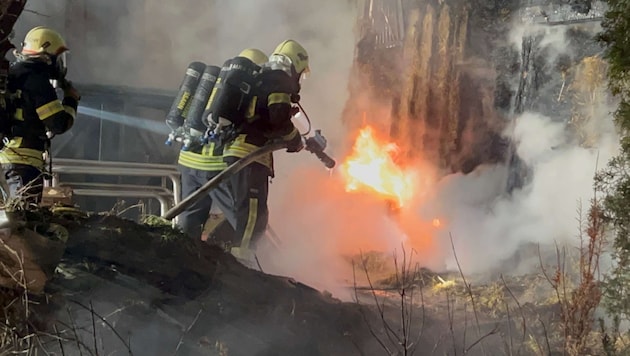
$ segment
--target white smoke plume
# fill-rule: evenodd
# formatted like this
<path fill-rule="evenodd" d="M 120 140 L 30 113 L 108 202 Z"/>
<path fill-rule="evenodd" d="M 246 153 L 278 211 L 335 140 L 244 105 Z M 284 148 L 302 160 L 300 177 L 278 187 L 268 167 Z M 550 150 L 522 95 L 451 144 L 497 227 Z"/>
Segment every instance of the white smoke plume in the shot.
<path fill-rule="evenodd" d="M 537 266 L 517 265 L 519 261 L 509 259 L 523 246 L 529 244 L 540 244 L 544 247 L 557 243 L 578 246 L 578 208 L 585 214 L 593 197 L 593 178 L 596 170 L 604 167 L 609 159 L 617 153 L 617 140 L 611 114 L 614 109 L 608 96 L 604 95 L 591 105 L 589 132 L 599 135 L 595 148 L 583 148 L 567 135 L 568 117 L 548 117 L 535 112 L 526 112 L 516 118 L 514 126 L 504 133 L 517 143 L 517 153 L 532 170 L 530 183 L 510 196 L 504 193 L 508 167 L 500 165 L 479 167 L 469 175 L 458 174 L 445 177 L 439 182 L 435 195 L 425 208 L 444 218 L 453 237 L 457 254 L 465 272 L 483 272 L 500 265 L 515 270 Z M 536 28 L 545 34 L 541 45 L 549 48 L 549 64 L 561 54 L 572 55 L 567 48 L 566 27 Z M 451 249 L 448 233 L 444 231 L 441 236 L 446 267 L 450 269 L 457 268 Z M 520 49 L 524 28 L 515 27 L 511 35 L 513 44 Z"/>

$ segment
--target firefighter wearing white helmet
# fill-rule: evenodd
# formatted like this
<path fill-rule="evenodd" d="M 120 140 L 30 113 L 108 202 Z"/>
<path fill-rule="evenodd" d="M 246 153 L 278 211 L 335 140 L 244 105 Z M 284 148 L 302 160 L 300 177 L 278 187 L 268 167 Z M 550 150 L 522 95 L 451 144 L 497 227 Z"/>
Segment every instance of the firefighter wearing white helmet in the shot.
<path fill-rule="evenodd" d="M 35 203 L 40 201 L 43 189 L 43 174 L 45 170 L 44 152 L 49 149 L 51 139 L 54 135 L 66 133 L 73 125 L 80 96 L 70 82 L 65 79 L 66 71 L 65 57 L 68 49 L 62 36 L 58 32 L 46 27 L 40 26 L 32 29 L 27 33 L 20 49 L 13 51 L 17 61 L 11 65 L 8 80 L 8 88 L 12 110 L 10 116 L 2 126 L 5 144 L 0 151 L 0 162 L 12 196 L 20 195 Z M 63 99 L 59 100 L 51 80 L 56 80 L 63 91 Z"/>
<path fill-rule="evenodd" d="M 217 136 L 211 139 L 201 147 L 186 151 L 180 151 L 178 162 L 182 185 L 182 198 L 187 197 L 228 166 L 223 159 L 223 152 L 226 141 L 221 137 Z M 237 79 L 241 80 L 245 77 L 237 69 L 244 67 L 256 73 L 260 71 L 260 65 L 268 61 L 267 54 L 256 48 L 248 48 L 243 50 L 235 57 L 225 61 L 219 73 L 202 117 L 212 129 L 220 131 L 222 129 L 217 129 L 219 123 L 226 125 L 225 118 L 207 119 L 211 112 L 210 108 L 212 101 L 232 94 L 225 85 L 234 79 L 235 73 Z M 208 218 L 213 202 L 225 212 L 231 222 L 235 221 L 231 212 L 231 200 L 229 192 L 224 187 L 220 187 L 194 203 L 178 216 L 178 224 L 182 230 L 195 240 L 201 238 L 203 227 Z M 238 113 L 238 108 L 230 106 L 234 102 L 228 100 L 223 102 L 226 106 L 215 106 L 215 111 L 232 118 L 235 112 Z M 230 231 L 227 227 L 224 231 Z"/>

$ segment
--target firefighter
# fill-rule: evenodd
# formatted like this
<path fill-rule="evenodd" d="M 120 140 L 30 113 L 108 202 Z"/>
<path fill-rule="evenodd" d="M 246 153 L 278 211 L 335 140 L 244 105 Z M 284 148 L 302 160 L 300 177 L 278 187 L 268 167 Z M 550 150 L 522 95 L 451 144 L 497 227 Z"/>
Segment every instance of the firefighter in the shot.
<path fill-rule="evenodd" d="M 308 54 L 300 44 L 293 40 L 286 40 L 278 45 L 258 76 L 255 101 L 253 100 L 254 111 L 242 119 L 240 124 L 231 129 L 236 131 L 235 138 L 226 144 L 223 154 L 225 163 L 229 165 L 264 145 L 272 140 L 281 140 L 286 142 L 288 152 L 299 152 L 304 146 L 301 135 L 290 120 L 296 112 L 293 106 L 299 99 L 300 79 L 309 72 Z M 246 167 L 228 180 L 223 188 L 231 193 L 233 205 L 231 211 L 234 215 L 237 243 L 242 247 L 238 250 L 241 258 L 252 258 L 245 251 L 255 251 L 256 244 L 264 234 L 267 228 L 269 214 L 267 204 L 269 180 L 273 175 L 273 155 L 269 154 Z"/>
<path fill-rule="evenodd" d="M 22 196 L 28 203 L 39 203 L 42 197 L 45 166 L 44 153 L 48 151 L 51 138 L 56 135 L 66 133 L 73 126 L 80 97 L 79 93 L 65 77 L 67 71 L 65 59 L 68 49 L 64 40 L 60 34 L 49 28 L 41 26 L 32 29 L 26 34 L 21 50 L 13 51 L 17 61 L 12 64 L 9 72 L 8 87 L 14 112 L 9 120 L 9 132 L 5 133 L 4 146 L 0 151 L 0 163 L 12 197 Z M 63 92 L 63 100 L 59 100 L 50 80 L 56 80 Z"/>
<path fill-rule="evenodd" d="M 207 144 L 179 152 L 178 165 L 181 174 L 182 192 L 182 199 L 191 194 L 227 167 L 227 163 L 223 160 L 223 145 L 220 140 L 210 139 Z M 196 240 L 201 238 L 204 223 L 208 220 L 213 201 L 224 211 L 231 209 L 231 197 L 223 188 L 218 188 L 190 206 L 178 216 L 178 226 L 189 236 Z M 266 54 L 258 49 L 249 48 L 242 51 L 236 58 L 246 58 L 258 66 L 266 62 L 268 58 Z M 233 214 L 225 214 L 231 224 L 234 224 Z"/>

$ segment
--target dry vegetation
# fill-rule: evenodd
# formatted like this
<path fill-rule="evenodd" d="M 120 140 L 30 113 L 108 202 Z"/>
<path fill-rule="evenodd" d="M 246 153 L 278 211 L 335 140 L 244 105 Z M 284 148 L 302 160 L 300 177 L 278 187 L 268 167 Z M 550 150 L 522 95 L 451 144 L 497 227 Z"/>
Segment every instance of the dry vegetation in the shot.
<path fill-rule="evenodd" d="M 558 247 L 556 264 L 550 266 L 541 262 L 539 273 L 523 276 L 501 276 L 496 280 L 473 285 L 461 269 L 455 273 L 438 275 L 419 267 L 414 258 L 414 251 L 404 251 L 387 257 L 374 253 L 361 255 L 356 264 L 356 272 L 364 275 L 367 285 L 361 286 L 355 285 L 356 301 L 361 307 L 364 322 L 383 353 L 388 355 L 437 354 L 460 355 L 496 355 L 497 350 L 506 355 L 602 355 L 618 355 L 624 338 L 622 333 L 604 333 L 596 328 L 595 310 L 598 306 L 601 295 L 598 282 L 598 265 L 606 232 L 599 205 L 594 200 L 587 214 L 579 219 L 582 244 L 575 255 L 572 250 Z M 63 352 L 65 344 L 71 343 L 88 354 L 99 354 L 98 327 L 115 331 L 105 317 L 95 312 L 91 305 L 77 304 L 72 307 L 90 311 L 93 325 L 76 325 L 72 322 L 36 320 L 39 296 L 30 294 L 21 273 L 12 274 L 20 288 L 0 290 L 3 305 L 0 328 L 0 354 L 11 353 L 27 354 L 54 346 Z M 173 231 L 167 223 L 156 217 L 145 217 L 144 226 L 163 238 L 163 244 L 182 237 L 177 231 Z M 23 217 L 39 226 L 44 220 L 50 222 L 49 213 L 26 212 L 18 210 Z M 58 208 L 57 213 L 67 219 L 86 218 L 75 210 Z M 370 270 L 381 275 L 391 266 L 395 272 L 386 278 L 372 280 Z M 215 351 L 220 354 L 229 354 L 226 345 L 219 343 Z M 131 354 L 127 341 L 121 337 L 120 346 Z M 93 339 L 77 336 L 87 330 L 93 332 Z M 117 209 L 103 214 L 104 218 L 125 210 Z"/>
<path fill-rule="evenodd" d="M 361 254 L 355 265 L 355 272 L 362 275 L 368 284 L 361 286 L 355 284 L 356 303 L 361 306 L 363 321 L 385 355 L 437 354 L 460 355 L 497 355 L 497 350 L 506 355 L 622 355 L 627 336 L 619 330 L 609 330 L 594 316 L 601 299 L 599 268 L 599 259 L 605 246 L 606 226 L 599 203 L 594 198 L 586 214 L 579 210 L 579 234 L 582 245 L 576 248 L 557 246 L 555 263 L 549 264 L 540 256 L 540 268 L 536 273 L 520 276 L 500 276 L 496 280 L 472 283 L 463 270 L 448 274 L 439 275 L 419 267 L 414 258 L 416 252 L 403 249 L 392 257 L 374 253 Z M 35 319 L 38 296 L 29 295 L 23 273 L 12 273 L 18 288 L 0 290 L 3 307 L 0 328 L 0 355 L 8 352 L 29 354 L 29 350 L 46 350 L 53 342 L 63 353 L 63 345 L 69 342 L 89 354 L 99 354 L 97 325 L 115 331 L 105 318 L 94 311 L 91 305 L 78 304 L 74 307 L 89 310 L 93 320 L 93 341 L 78 337 L 80 329 L 84 331 L 90 327 L 55 321 L 51 323 Z M 158 218 L 149 216 L 144 219 L 145 228 L 162 237 L 164 244 L 182 237 L 180 232 L 170 229 L 170 224 Z M 19 210 L 23 203 L 17 203 L 18 216 L 30 221 L 28 225 L 36 227 L 47 221 L 50 225 L 49 213 L 28 212 Z M 75 210 L 56 207 L 58 213 L 66 219 L 86 218 Z M 216 352 L 228 355 L 227 346 L 219 343 Z M 115 209 L 103 214 L 104 218 L 115 215 L 126 209 Z M 370 274 L 384 276 L 392 267 L 395 272 L 376 281 Z M 121 337 L 120 344 L 131 353 L 126 340 Z M 24 258 L 16 251 L 12 252 L 20 262 Z M 119 226 L 120 234 L 125 234 L 124 227 Z"/>
<path fill-rule="evenodd" d="M 623 355 L 622 333 L 607 330 L 596 314 L 602 297 L 599 268 L 601 255 L 605 248 L 606 224 L 599 202 L 594 199 L 586 213 L 579 211 L 579 228 L 580 246 L 556 247 L 554 263 L 547 263 L 539 250 L 540 265 L 537 271 L 521 276 L 500 276 L 496 279 L 473 285 L 461 269 L 455 273 L 441 275 L 431 274 L 419 268 L 413 260 L 414 252 L 402 252 L 402 260 L 394 254 L 394 272 L 391 277 L 376 281 L 370 278 L 370 270 L 380 271 L 385 263 L 373 254 L 363 254 L 357 258 L 356 269 L 366 276 L 368 286 L 355 286 L 356 300 L 366 310 L 373 310 L 380 316 L 381 322 L 370 327 L 386 355 L 432 354 L 465 355 Z M 431 334 L 435 342 L 433 350 L 418 350 L 418 341 L 423 334 Z M 435 321 L 433 325 L 425 323 L 428 317 Z"/>

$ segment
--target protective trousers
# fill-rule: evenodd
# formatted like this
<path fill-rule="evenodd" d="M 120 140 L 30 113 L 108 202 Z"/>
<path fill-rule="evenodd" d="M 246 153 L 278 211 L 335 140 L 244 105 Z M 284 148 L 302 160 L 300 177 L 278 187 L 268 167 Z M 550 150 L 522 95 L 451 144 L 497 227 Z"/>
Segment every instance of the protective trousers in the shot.
<path fill-rule="evenodd" d="M 28 203 L 37 204 L 42 200 L 44 178 L 41 170 L 33 166 L 22 164 L 2 164 L 3 173 L 10 191 L 5 193 L 9 195 L 10 198 L 19 198 Z"/>
<path fill-rule="evenodd" d="M 223 212 L 232 208 L 229 205 L 230 200 L 229 192 L 226 192 L 223 187 L 218 187 L 207 194 L 191 205 L 183 212 L 178 217 L 178 226 L 190 237 L 194 239 L 200 239 L 202 234 L 204 225 L 208 218 L 214 199 Z M 221 172 L 219 171 L 206 171 L 190 168 L 179 164 L 178 168 L 181 174 L 181 183 L 182 199 L 188 196 L 197 190 L 211 179 Z"/>
<path fill-rule="evenodd" d="M 223 209 L 227 202 L 223 202 L 219 205 L 226 215 L 227 220 L 232 224 L 236 233 L 236 238 L 235 245 L 245 248 L 255 249 L 257 243 L 264 234 L 267 227 L 269 216 L 267 201 L 268 196 L 270 169 L 259 163 L 252 163 L 231 177 L 228 181 L 223 184 L 222 190 L 230 192 L 231 198 L 231 210 Z M 222 199 L 217 196 L 217 200 Z"/>

